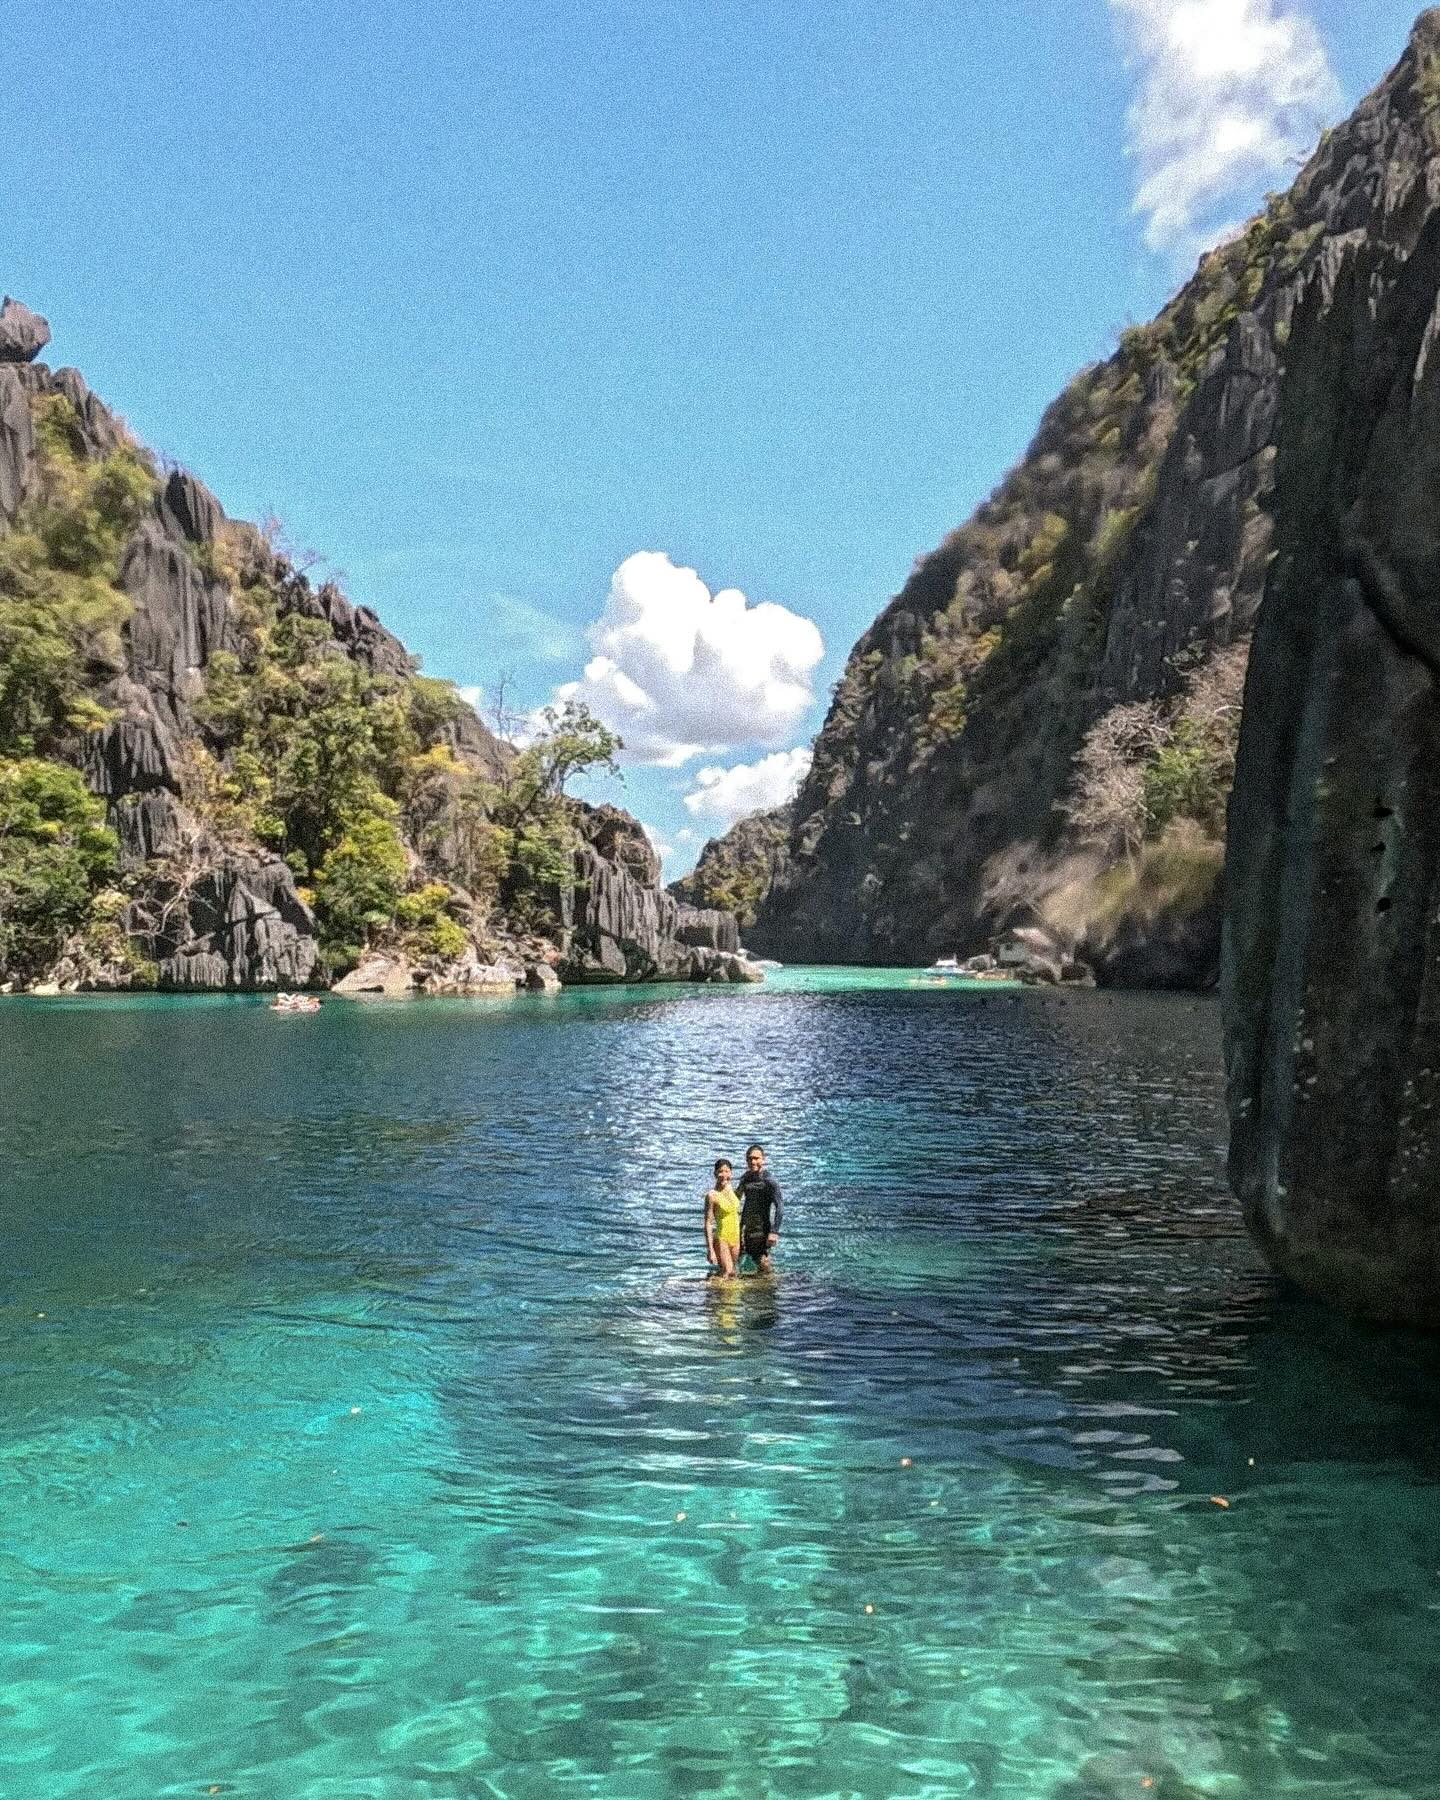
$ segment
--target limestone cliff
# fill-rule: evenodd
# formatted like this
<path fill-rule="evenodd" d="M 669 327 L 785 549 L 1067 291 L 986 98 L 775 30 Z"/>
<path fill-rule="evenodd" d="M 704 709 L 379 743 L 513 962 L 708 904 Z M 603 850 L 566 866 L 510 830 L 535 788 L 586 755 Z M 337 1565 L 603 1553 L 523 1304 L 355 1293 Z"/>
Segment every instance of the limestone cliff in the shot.
<path fill-rule="evenodd" d="M 794 959 L 890 961 L 977 950 L 999 926 L 1037 919 L 1070 936 L 1104 980 L 1204 984 L 1219 964 L 1218 884 L 1243 663 L 1275 545 L 1275 471 L 1291 374 L 1291 331 L 1302 296 L 1327 293 L 1355 254 L 1404 254 L 1435 207 L 1440 180 L 1434 155 L 1434 15 L 1425 15 L 1400 67 L 1343 126 L 1327 134 L 1287 195 L 1275 196 L 1241 235 L 1211 254 L 1152 324 L 1125 331 L 1112 358 L 1079 374 L 1048 411 L 1026 456 L 970 521 L 919 562 L 904 587 L 851 652 L 796 801 L 787 845 L 747 941 L 767 953 Z"/>
<path fill-rule="evenodd" d="M 786 854 L 792 822 L 791 808 L 784 806 L 746 816 L 722 835 L 707 841 L 693 871 L 671 884 L 670 891 L 679 901 L 696 906 L 718 908 L 734 914 L 742 931 L 750 931 L 774 883 L 778 867 Z"/>
<path fill-rule="evenodd" d="M 50 337 L 47 322 L 7 298 L 0 313 L 0 840 L 0 985 L 241 989 L 316 986 L 372 952 L 408 973 L 394 985 L 477 992 L 557 965 L 564 980 L 748 979 L 733 919 L 682 907 L 661 890 L 655 858 L 635 820 L 567 800 L 553 766 L 541 764 L 519 800 L 507 789 L 526 760 L 495 738 L 447 684 L 425 680 L 400 640 L 329 581 L 318 586 L 255 527 L 228 520 L 215 497 L 187 471 L 159 466 L 73 371 L 34 361 Z M 66 766 L 79 770 L 102 810 L 65 787 Z"/>
<path fill-rule="evenodd" d="M 1275 1266 L 1318 1295 L 1364 1316 L 1440 1328 L 1440 1007 L 1440 362 L 1440 12 L 1419 21 L 1404 61 L 1361 114 L 1354 161 L 1368 182 L 1370 213 L 1308 276 L 1294 317 L 1280 407 L 1276 485 L 1277 548 L 1253 649 L 1232 805 L 1226 885 L 1227 951 L 1224 984 L 1232 1178 L 1253 1234 Z"/>

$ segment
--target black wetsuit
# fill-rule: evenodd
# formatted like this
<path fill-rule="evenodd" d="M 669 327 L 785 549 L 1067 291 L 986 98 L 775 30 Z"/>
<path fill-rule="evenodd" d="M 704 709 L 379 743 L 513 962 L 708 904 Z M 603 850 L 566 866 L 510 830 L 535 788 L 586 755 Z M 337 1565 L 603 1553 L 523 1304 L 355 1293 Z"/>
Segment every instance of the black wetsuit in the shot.
<path fill-rule="evenodd" d="M 745 1172 L 737 1179 L 736 1190 L 742 1201 L 740 1228 L 742 1254 L 747 1254 L 757 1261 L 769 1251 L 768 1237 L 772 1233 L 779 1235 L 783 1216 L 783 1202 L 779 1184 L 767 1169 L 757 1173 Z"/>

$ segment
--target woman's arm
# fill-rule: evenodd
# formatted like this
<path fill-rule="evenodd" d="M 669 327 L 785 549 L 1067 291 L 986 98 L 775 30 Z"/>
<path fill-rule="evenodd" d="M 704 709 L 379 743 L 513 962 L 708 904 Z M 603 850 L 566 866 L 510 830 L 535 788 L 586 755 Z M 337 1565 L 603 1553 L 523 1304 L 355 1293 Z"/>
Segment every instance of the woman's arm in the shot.
<path fill-rule="evenodd" d="M 719 1262 L 714 1237 L 714 1203 L 708 1191 L 704 1198 L 703 1230 L 708 1262 L 715 1263 Z"/>

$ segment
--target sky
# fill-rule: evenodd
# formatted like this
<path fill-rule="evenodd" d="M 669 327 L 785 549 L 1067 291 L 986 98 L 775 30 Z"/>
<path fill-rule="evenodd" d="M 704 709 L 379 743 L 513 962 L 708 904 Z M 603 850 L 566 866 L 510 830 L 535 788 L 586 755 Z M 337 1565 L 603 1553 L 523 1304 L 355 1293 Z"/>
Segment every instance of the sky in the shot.
<path fill-rule="evenodd" d="M 0 285 L 51 319 L 50 362 L 75 365 L 146 443 L 195 470 L 236 517 L 273 516 L 440 674 L 486 701 L 503 677 L 512 707 L 582 699 L 626 738 L 623 784 L 603 788 L 647 823 L 673 877 L 738 813 L 782 799 L 798 780 L 848 650 L 926 550 L 968 515 L 1023 450 L 1048 399 L 1125 326 L 1149 318 L 1192 266 L 1398 58 L 1416 9 L 1411 0 L 949 0 L 592 0 L 587 4 L 255 0 L 241 7 L 10 0 Z"/>

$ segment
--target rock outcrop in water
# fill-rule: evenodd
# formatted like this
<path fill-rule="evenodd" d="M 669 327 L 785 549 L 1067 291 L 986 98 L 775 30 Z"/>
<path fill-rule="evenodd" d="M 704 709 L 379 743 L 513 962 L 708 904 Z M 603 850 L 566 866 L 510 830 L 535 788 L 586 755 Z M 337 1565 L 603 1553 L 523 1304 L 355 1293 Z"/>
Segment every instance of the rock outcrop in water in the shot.
<path fill-rule="evenodd" d="M 561 901 L 565 930 L 560 973 L 566 982 L 591 984 L 642 980 L 743 981 L 760 979 L 760 972 L 740 956 L 737 920 L 729 913 L 685 905 L 660 888 L 660 862 L 644 831 L 632 817 L 612 807 L 601 807 L 587 814 L 582 825 L 583 844 L 577 854 L 578 880 Z"/>
<path fill-rule="evenodd" d="M 7 298 L 0 320 L 0 826 L 16 821 L 22 849 L 0 869 L 0 980 L 98 989 L 150 984 L 177 990 L 305 988 L 359 963 L 351 989 L 476 994 L 567 980 L 747 980 L 734 918 L 681 907 L 660 889 L 658 863 L 638 823 L 613 808 L 588 809 L 544 781 L 505 811 L 507 785 L 525 765 L 444 683 L 424 681 L 401 641 L 330 581 L 317 585 L 255 528 L 228 520 L 215 496 L 185 470 L 160 468 L 74 372 L 33 361 L 50 337 L 45 320 Z M 56 772 L 67 763 L 80 770 L 113 835 L 108 846 Z M 34 899 L 41 886 L 68 912 L 47 934 Z M 48 935 L 59 954 L 38 962 Z"/>
<path fill-rule="evenodd" d="M 1440 12 L 1422 16 L 1403 62 L 1350 126 L 1351 233 L 1309 277 L 1293 321 L 1281 398 L 1276 500 L 1278 550 L 1254 644 L 1231 812 L 1227 877 L 1226 1044 L 1232 1129 L 1231 1174 L 1252 1232 L 1275 1266 L 1312 1292 L 1367 1318 L 1440 1326 L 1440 616 Z"/>
<path fill-rule="evenodd" d="M 1436 202 L 1434 20 L 1426 14 L 1399 70 L 1319 147 L 1288 193 L 1276 196 L 1242 234 L 1205 257 L 1194 276 L 1152 323 L 1123 332 L 1114 357 L 1078 375 L 1047 412 L 1027 455 L 971 520 L 917 564 L 905 586 L 851 651 L 780 849 L 756 856 L 748 822 L 707 854 L 718 875 L 744 865 L 763 894 L 745 938 L 756 950 L 789 960 L 912 961 L 982 950 L 1000 929 L 1033 923 L 1068 941 L 1103 983 L 1208 986 L 1219 968 L 1224 821 L 1246 654 L 1276 542 L 1275 481 L 1293 321 L 1301 296 L 1329 285 L 1358 246 L 1393 247 L 1413 239 Z"/>

